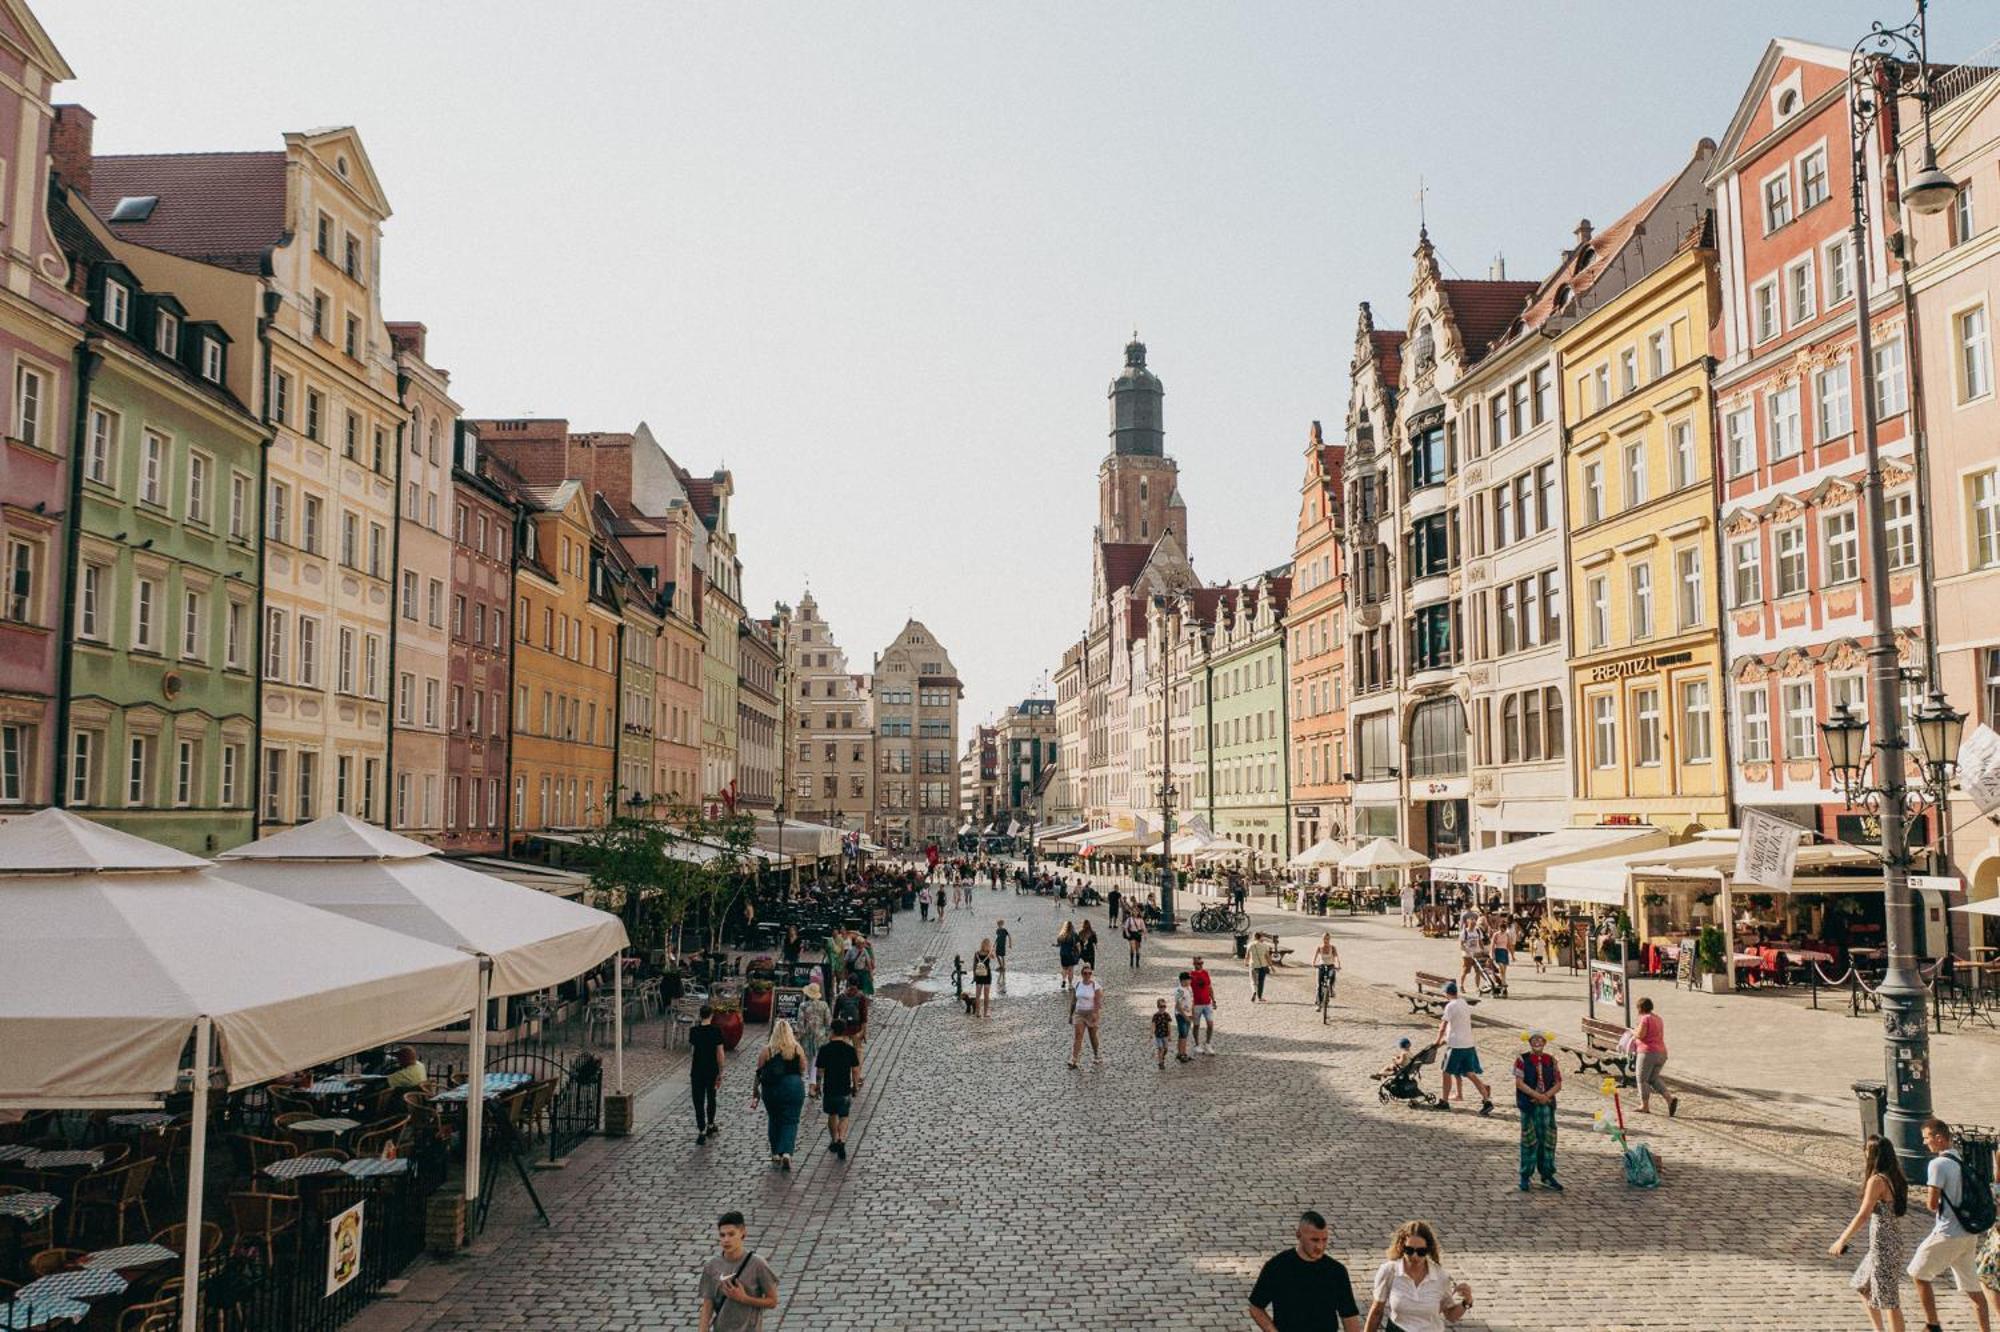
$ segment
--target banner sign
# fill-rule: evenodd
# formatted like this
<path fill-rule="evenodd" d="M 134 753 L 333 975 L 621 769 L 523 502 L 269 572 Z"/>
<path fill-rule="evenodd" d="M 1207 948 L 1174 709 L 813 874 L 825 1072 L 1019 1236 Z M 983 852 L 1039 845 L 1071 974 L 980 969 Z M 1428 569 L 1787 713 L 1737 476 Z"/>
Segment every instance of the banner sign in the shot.
<path fill-rule="evenodd" d="M 360 1270 L 363 1239 L 363 1224 L 365 1203 L 358 1203 L 334 1216 L 329 1221 L 329 1238 L 325 1294 L 330 1297 L 355 1279 Z"/>
<path fill-rule="evenodd" d="M 1982 815 L 1989 815 L 2000 809 L 2000 734 L 1982 722 L 1964 736 L 1958 758 L 1957 780 L 1965 795 L 1972 800 Z"/>
<path fill-rule="evenodd" d="M 1739 889 L 1753 885 L 1789 892 L 1793 879 L 1801 830 L 1794 824 L 1758 811 L 1745 809 L 1742 813 L 1737 859 L 1733 877 L 1734 886 Z"/>

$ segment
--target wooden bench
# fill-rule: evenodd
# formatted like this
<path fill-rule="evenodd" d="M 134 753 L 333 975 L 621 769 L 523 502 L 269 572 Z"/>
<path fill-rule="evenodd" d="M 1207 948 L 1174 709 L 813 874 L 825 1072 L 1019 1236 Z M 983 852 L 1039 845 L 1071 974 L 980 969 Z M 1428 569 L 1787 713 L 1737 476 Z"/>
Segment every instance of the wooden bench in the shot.
<path fill-rule="evenodd" d="M 1412 1015 L 1424 1013 L 1439 1017 L 1450 996 L 1445 993 L 1445 986 L 1454 982 L 1455 978 L 1439 974 L 1420 971 L 1415 973 L 1415 990 L 1400 990 L 1395 993 L 1410 1003 Z M 1477 1004 L 1477 998 L 1461 995 L 1469 1005 Z"/>
<path fill-rule="evenodd" d="M 1586 1017 L 1581 1022 L 1583 1037 L 1581 1046 L 1563 1045 L 1562 1049 L 1577 1059 L 1579 1074 L 1590 1071 L 1616 1076 L 1621 1086 L 1632 1086 L 1634 1057 L 1619 1048 L 1630 1031 L 1622 1023 Z"/>

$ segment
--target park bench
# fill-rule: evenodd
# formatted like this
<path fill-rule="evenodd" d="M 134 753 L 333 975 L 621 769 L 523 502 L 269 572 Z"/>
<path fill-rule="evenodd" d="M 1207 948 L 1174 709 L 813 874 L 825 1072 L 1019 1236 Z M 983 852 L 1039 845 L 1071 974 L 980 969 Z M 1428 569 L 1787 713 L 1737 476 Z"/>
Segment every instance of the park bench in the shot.
<path fill-rule="evenodd" d="M 1581 1046 L 1565 1045 L 1561 1049 L 1578 1059 L 1578 1074 L 1589 1071 L 1615 1076 L 1622 1085 L 1631 1085 L 1634 1058 L 1621 1047 L 1630 1031 L 1622 1023 L 1586 1017 L 1581 1022 L 1583 1035 Z"/>
<path fill-rule="evenodd" d="M 1412 1014 L 1427 1013 L 1433 1016 L 1440 1016 L 1450 997 L 1443 991 L 1446 985 L 1453 982 L 1454 978 L 1440 974 L 1418 971 L 1415 975 L 1415 990 L 1398 990 L 1397 995 L 1410 1003 Z M 1460 996 L 1465 998 L 1468 1004 L 1477 1004 L 1478 1000 L 1470 996 Z"/>

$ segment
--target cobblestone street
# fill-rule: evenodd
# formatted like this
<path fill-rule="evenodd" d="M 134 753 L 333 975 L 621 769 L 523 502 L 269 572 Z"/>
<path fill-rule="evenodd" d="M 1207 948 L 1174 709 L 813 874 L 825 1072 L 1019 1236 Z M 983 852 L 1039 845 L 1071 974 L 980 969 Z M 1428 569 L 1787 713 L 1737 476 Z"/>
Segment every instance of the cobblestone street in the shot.
<path fill-rule="evenodd" d="M 723 1140 L 696 1147 L 681 1074 L 673 1071 L 642 1100 L 639 1136 L 588 1145 L 565 1171 L 538 1175 L 556 1224 L 544 1230 L 506 1182 L 490 1228 L 469 1256 L 414 1268 L 408 1289 L 366 1314 L 361 1329 L 694 1327 L 696 1272 L 711 1252 L 714 1215 L 738 1207 L 751 1218 L 751 1244 L 782 1275 L 784 1300 L 767 1329 L 1201 1329 L 1247 1327 L 1242 1301 L 1258 1263 L 1286 1244 L 1297 1211 L 1316 1206 L 1334 1222 L 1333 1250 L 1365 1286 L 1394 1223 L 1423 1216 L 1438 1225 L 1449 1270 L 1477 1292 L 1476 1329 L 1754 1328 L 1825 1332 L 1862 1317 L 1845 1283 L 1852 1264 L 1823 1254 L 1852 1208 L 1848 1140 L 1815 1122 L 1797 1132 L 1817 1150 L 1782 1155 L 1692 1103 L 1678 1120 L 1640 1121 L 1663 1163 L 1664 1187 L 1651 1194 L 1627 1188 L 1612 1144 L 1589 1129 L 1602 1100 L 1592 1077 L 1571 1080 L 1561 1111 L 1563 1196 L 1514 1190 L 1516 1135 L 1510 1094 L 1490 1120 L 1379 1104 L 1370 1078 L 1400 1036 L 1426 1034 L 1385 985 L 1345 984 L 1329 1026 L 1319 1024 L 1309 968 L 1283 969 L 1258 1007 L 1224 937 L 1149 939 L 1145 967 L 1128 970 L 1122 942 L 1108 939 L 1098 958 L 1109 993 L 1104 1067 L 1071 1072 L 1051 940 L 1063 912 L 1051 902 L 981 889 L 974 912 L 954 911 L 943 929 L 905 913 L 878 946 L 884 985 L 930 972 L 942 993 L 916 986 L 878 1004 L 847 1165 L 825 1154 L 823 1121 L 807 1121 L 794 1174 L 768 1171 L 761 1114 L 747 1109 L 751 1061 L 763 1029 L 752 1028 L 725 1078 Z M 1217 1057 L 1154 1069 L 1145 1019 L 1193 948 L 1206 948 L 1221 1000 Z M 1014 936 L 1014 987 L 983 1023 L 950 999 L 949 970 L 1004 913 Z M 1480 1031 L 1487 1072 L 1503 1081 L 1519 1043 L 1510 1028 Z M 1304 943 L 1305 923 L 1283 920 L 1289 942 Z"/>

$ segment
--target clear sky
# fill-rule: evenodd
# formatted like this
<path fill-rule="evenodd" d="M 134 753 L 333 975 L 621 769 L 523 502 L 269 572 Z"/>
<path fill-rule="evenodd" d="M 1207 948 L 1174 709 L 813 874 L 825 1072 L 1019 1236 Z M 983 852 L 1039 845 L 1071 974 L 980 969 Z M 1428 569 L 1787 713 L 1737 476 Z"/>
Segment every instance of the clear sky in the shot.
<path fill-rule="evenodd" d="M 1180 461 L 1196 568 L 1210 581 L 1245 577 L 1289 559 L 1306 431 L 1314 418 L 1339 435 L 1357 301 L 1396 326 L 1408 292 L 1421 176 L 1433 240 L 1452 271 L 1475 278 L 1504 254 L 1509 277 L 1540 277 L 1582 217 L 1608 223 L 1670 174 L 1703 135 L 1719 137 L 1768 38 L 1779 33 L 1846 47 L 1876 18 L 1907 19 L 1895 0 L 1760 0 L 1756 3 L 1087 3 L 711 4 L 501 1 L 29 0 L 80 77 L 57 93 L 95 111 L 99 152 L 276 148 L 283 131 L 356 124 L 393 203 L 382 270 L 388 317 L 420 320 L 468 415 L 566 415 L 577 429 L 627 429 L 642 419 L 689 469 L 732 468 L 748 604 L 794 601 L 807 580 L 859 669 L 915 614 L 949 647 L 967 684 L 966 726 L 1030 692 L 1085 622 L 1096 467 L 1106 449 L 1106 386 L 1136 325 L 1165 384 L 1168 448 Z M 1932 55 L 1960 59 L 2000 37 L 2000 11 L 1987 0 L 1936 0 Z"/>

